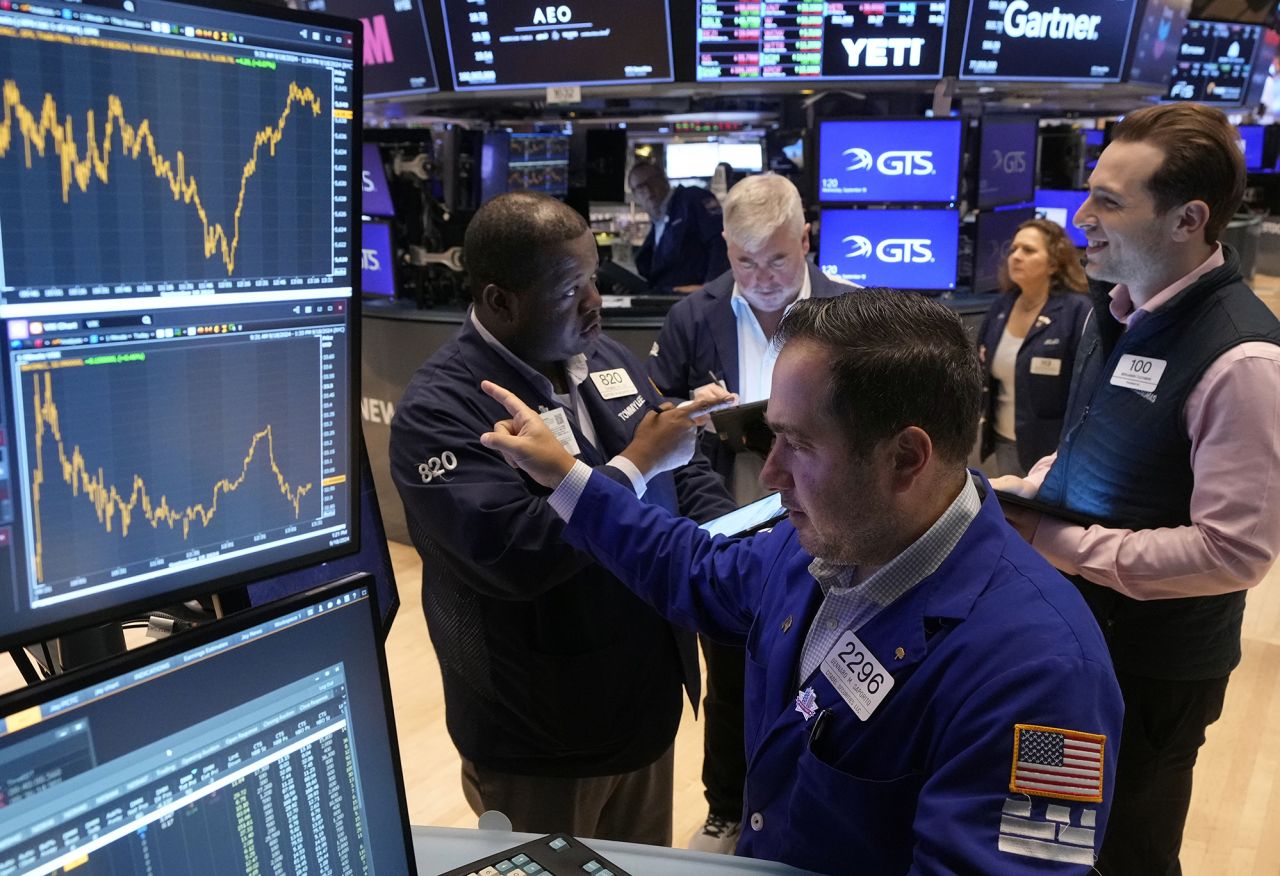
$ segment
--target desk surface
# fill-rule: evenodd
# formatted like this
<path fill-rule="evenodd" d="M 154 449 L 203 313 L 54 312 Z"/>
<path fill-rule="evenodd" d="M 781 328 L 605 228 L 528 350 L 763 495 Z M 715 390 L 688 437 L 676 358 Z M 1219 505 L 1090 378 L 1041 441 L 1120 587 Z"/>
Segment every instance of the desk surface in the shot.
<path fill-rule="evenodd" d="M 806 872 L 775 862 L 614 841 L 585 839 L 590 847 L 635 876 L 728 876 L 742 874 L 765 876 L 805 876 Z M 534 834 L 455 828 L 414 826 L 412 835 L 419 876 L 433 876 L 535 838 Z"/>

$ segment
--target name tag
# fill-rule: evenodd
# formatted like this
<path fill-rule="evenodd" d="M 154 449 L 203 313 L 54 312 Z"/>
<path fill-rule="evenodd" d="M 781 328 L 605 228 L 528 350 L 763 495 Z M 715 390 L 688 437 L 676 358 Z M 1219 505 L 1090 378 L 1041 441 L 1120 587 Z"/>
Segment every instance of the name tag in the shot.
<path fill-rule="evenodd" d="M 1112 385 L 1148 393 L 1155 391 L 1166 367 L 1166 360 L 1157 359 L 1125 354 L 1120 359 L 1110 380 Z"/>
<path fill-rule="evenodd" d="M 894 684 L 893 678 L 852 631 L 846 631 L 822 663 L 821 670 L 859 719 L 865 721 L 881 703 Z"/>
<path fill-rule="evenodd" d="M 1034 375 L 1055 376 L 1060 375 L 1062 362 L 1061 358 L 1041 357 L 1037 356 L 1031 358 L 1030 369 L 1030 373 Z"/>
<path fill-rule="evenodd" d="M 607 400 L 629 395 L 636 395 L 638 391 L 634 383 L 624 368 L 619 368 L 604 371 L 594 372 L 589 375 L 603 398 Z"/>
<path fill-rule="evenodd" d="M 567 452 L 571 455 L 578 456 L 581 452 L 566 413 L 563 408 L 557 408 L 540 413 L 539 416 L 552 432 Z"/>

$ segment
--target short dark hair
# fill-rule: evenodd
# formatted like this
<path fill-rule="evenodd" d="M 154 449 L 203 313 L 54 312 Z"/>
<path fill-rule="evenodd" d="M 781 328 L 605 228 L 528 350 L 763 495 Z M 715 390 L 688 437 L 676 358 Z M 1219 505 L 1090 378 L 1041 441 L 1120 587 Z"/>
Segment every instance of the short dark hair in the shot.
<path fill-rule="evenodd" d="M 492 284 L 509 291 L 522 292 L 533 288 L 548 268 L 545 257 L 550 250 L 589 231 L 589 227 L 581 215 L 555 198 L 533 192 L 512 192 L 497 196 L 479 209 L 468 226 L 464 237 L 463 252 L 464 264 L 470 276 L 472 295 L 475 300 L 487 285 Z"/>
<path fill-rule="evenodd" d="M 845 431 L 854 454 L 865 456 L 881 441 L 914 424 L 928 434 L 940 459 L 964 465 L 977 438 L 982 375 L 976 352 L 957 314 L 946 306 L 917 294 L 882 288 L 852 290 L 835 298 L 802 300 L 794 305 L 781 323 L 774 342 L 780 347 L 795 341 L 812 341 L 830 350 L 831 376 L 827 387 L 829 412 Z"/>
<path fill-rule="evenodd" d="M 1149 186 L 1158 210 L 1163 212 L 1193 200 L 1202 200 L 1209 206 L 1210 216 L 1205 228 L 1206 243 L 1215 243 L 1243 199 L 1246 174 L 1243 154 L 1239 144 L 1240 135 L 1220 110 L 1197 103 L 1179 102 L 1147 107 L 1128 113 L 1113 129 L 1112 142 L 1145 142 L 1164 151 L 1164 160 L 1151 177 Z"/>

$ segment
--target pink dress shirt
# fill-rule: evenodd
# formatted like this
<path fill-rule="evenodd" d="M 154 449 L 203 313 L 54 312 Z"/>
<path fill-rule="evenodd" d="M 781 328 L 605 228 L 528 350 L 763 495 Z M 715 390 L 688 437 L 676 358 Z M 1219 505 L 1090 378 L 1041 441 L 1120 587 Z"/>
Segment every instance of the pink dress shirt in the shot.
<path fill-rule="evenodd" d="M 1265 575 L 1280 552 L 1280 345 L 1250 341 L 1231 348 L 1212 363 L 1187 398 L 1183 414 L 1185 428 L 1191 442 L 1190 462 L 1194 476 L 1189 526 L 1137 530 L 1083 527 L 1046 516 L 1041 518 L 1031 544 L 1057 568 L 1139 600 L 1220 594 L 1251 588 Z M 1127 288 L 1118 285 L 1112 292 L 1111 314 L 1128 328 L 1164 304 L 1206 272 L 1224 264 L 1220 246 L 1206 262 L 1135 310 Z M 1038 490 L 1056 458 L 1056 453 L 1038 461 L 1025 478 Z"/>

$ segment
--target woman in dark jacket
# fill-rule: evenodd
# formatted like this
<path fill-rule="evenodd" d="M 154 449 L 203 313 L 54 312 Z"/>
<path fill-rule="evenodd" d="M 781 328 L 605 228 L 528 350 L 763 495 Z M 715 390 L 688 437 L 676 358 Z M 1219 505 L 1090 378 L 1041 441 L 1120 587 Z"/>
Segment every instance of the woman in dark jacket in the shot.
<path fill-rule="evenodd" d="M 1008 474 L 1024 475 L 1037 460 L 1057 450 L 1077 346 L 1090 305 L 1086 294 L 1087 282 L 1075 248 L 1060 226 L 1042 218 L 1020 224 L 1000 272 L 1000 296 L 986 315 L 979 334 L 979 355 L 987 376 L 980 453 L 984 471 L 991 477 Z"/>

